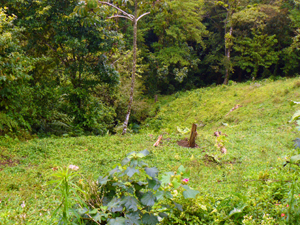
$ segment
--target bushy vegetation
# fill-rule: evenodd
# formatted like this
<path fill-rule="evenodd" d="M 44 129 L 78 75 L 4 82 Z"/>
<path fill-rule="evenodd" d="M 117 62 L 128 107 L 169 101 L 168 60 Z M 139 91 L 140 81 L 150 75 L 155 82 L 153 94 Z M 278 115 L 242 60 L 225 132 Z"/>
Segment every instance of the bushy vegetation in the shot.
<path fill-rule="evenodd" d="M 249 0 L 238 1 L 228 0 L 116 0 L 108 1 L 86 0 L 0 0 L 0 224 L 219 224 L 297 224 L 300 218 L 300 188 L 299 184 L 300 148 L 299 128 L 300 124 L 299 101 L 300 94 L 299 67 L 300 13 L 298 0 L 281 1 Z M 198 126 L 196 148 L 186 148 L 192 124 Z M 156 147 L 152 146 L 159 136 L 160 144 Z"/>
<path fill-rule="evenodd" d="M 150 115 L 148 105 L 154 99 L 148 100 L 158 94 L 169 94 L 222 83 L 227 84 L 229 80 L 243 81 L 268 78 L 275 79 L 294 76 L 299 70 L 299 2 L 292 0 L 267 2 L 263 0 L 252 1 L 246 0 L 237 2 L 230 0 L 219 1 L 205 0 L 164 0 L 156 1 L 150 0 L 112 1 L 108 4 L 94 0 L 79 1 L 75 0 L 57 1 L 52 0 L 34 1 L 0 0 L 1 9 L 0 95 L 1 118 L 5 118 L 1 123 L 0 131 L 2 135 L 20 136 L 36 134 L 47 136 L 52 134 L 78 136 L 85 134 L 103 135 L 116 132 L 115 128 L 120 126 L 124 121 L 128 106 L 132 103 L 128 96 L 134 97 L 129 127 L 134 130 Z M 134 27 L 131 21 L 136 10 L 139 18 L 137 33 L 137 51 L 133 51 Z M 131 82 L 132 68 L 136 68 L 135 75 L 135 82 Z M 136 67 L 132 65 L 133 58 L 136 63 Z"/>
<path fill-rule="evenodd" d="M 117 179 L 110 178 L 108 184 L 113 188 L 117 188 L 114 183 L 123 184 L 129 188 L 131 182 L 146 181 L 148 176 L 143 168 L 137 170 L 141 172 L 130 177 L 122 174 L 130 172 L 119 163 L 132 152 L 138 152 L 142 149 L 148 149 L 150 156 L 143 158 L 150 168 L 156 167 L 162 173 L 181 170 L 181 164 L 190 172 L 188 185 L 199 192 L 193 199 L 186 199 L 174 190 L 170 190 L 177 205 L 164 212 L 168 216 L 159 222 L 165 224 L 295 224 L 299 216 L 299 176 L 298 160 L 299 148 L 295 149 L 294 142 L 300 136 L 293 122 L 288 123 L 299 108 L 297 104 L 290 105 L 299 97 L 299 79 L 288 80 L 253 82 L 246 84 L 237 84 L 233 83 L 229 86 L 219 86 L 184 92 L 168 97 L 159 97 L 159 103 L 153 109 L 157 114 L 150 112 L 154 117 L 145 122 L 139 134 L 117 135 L 98 137 L 92 136 L 34 139 L 23 142 L 8 136 L 1 138 L 1 158 L 0 213 L 0 222 L 6 224 L 43 224 L 56 223 L 63 217 L 62 211 L 55 211 L 65 199 L 61 189 L 54 189 L 55 185 L 48 183 L 52 180 L 57 180 L 51 175 L 67 169 L 71 165 L 79 166 L 79 170 L 71 173 L 77 176 L 66 181 L 73 187 L 68 194 L 68 210 L 83 204 L 91 203 L 83 214 L 89 212 L 91 217 L 104 213 L 103 219 L 113 219 L 123 222 L 123 214 L 119 220 L 114 215 L 118 212 L 110 212 L 107 207 L 96 202 L 100 190 L 96 182 L 99 177 L 109 173 L 111 168 L 124 168 Z M 197 148 L 183 148 L 176 143 L 188 137 L 190 133 L 183 131 L 190 128 L 192 122 L 198 123 Z M 216 131 L 220 131 L 226 135 L 223 142 L 227 150 L 227 155 L 222 154 L 216 144 L 218 139 L 212 134 Z M 159 134 L 163 134 L 162 143 L 157 147 L 152 146 Z M 154 207 L 152 211 L 156 217 L 161 210 Z M 127 196 L 120 186 L 120 197 Z M 242 106 L 230 112 L 238 103 Z M 296 122 L 298 118 L 296 113 L 293 118 Z M 76 218 L 67 213 L 69 219 Z M 157 179 L 162 180 L 163 176 L 159 175 Z M 142 210 L 140 205 L 137 210 Z"/>

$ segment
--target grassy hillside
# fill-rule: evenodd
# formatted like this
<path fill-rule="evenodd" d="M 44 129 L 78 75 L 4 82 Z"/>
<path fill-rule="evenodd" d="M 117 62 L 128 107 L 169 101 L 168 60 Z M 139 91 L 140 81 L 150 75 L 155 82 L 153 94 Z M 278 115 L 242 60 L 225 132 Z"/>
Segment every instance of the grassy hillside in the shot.
<path fill-rule="evenodd" d="M 287 123 L 292 115 L 299 107 L 290 105 L 290 100 L 300 101 L 300 78 L 273 82 L 267 81 L 244 84 L 233 84 L 226 86 L 209 87 L 196 90 L 178 93 L 172 96 L 162 97 L 153 107 L 153 112 L 156 116 L 147 120 L 138 134 L 119 135 L 100 137 L 54 138 L 36 139 L 23 142 L 3 137 L 0 142 L 0 224 L 49 224 L 50 214 L 58 204 L 58 192 L 46 184 L 53 170 L 73 164 L 80 167 L 80 172 L 85 178 L 96 179 L 125 157 L 127 153 L 147 149 L 152 153 L 146 161 L 152 166 L 156 166 L 162 171 L 176 170 L 181 164 L 191 169 L 192 173 L 189 185 L 200 191 L 201 196 L 223 199 L 229 196 L 243 195 L 239 199 L 248 204 L 248 214 L 261 219 L 265 213 L 271 214 L 276 223 L 269 224 L 284 224 L 281 214 L 286 212 L 285 204 L 288 204 L 290 183 L 292 175 L 282 165 L 290 156 L 297 154 L 292 141 L 300 135 L 296 130 L 294 124 Z M 192 123 L 198 124 L 198 136 L 196 140 L 198 148 L 186 148 L 179 146 L 177 142 L 189 137 L 189 133 L 181 131 L 187 128 L 191 128 Z M 217 138 L 213 135 L 216 130 L 228 135 L 220 139 L 224 144 L 227 150 L 227 154 L 222 154 L 216 145 Z M 222 221 L 221 215 L 238 207 L 227 203 L 231 206 L 215 216 L 216 220 Z M 156 148 L 152 146 L 159 134 L 163 134 L 162 143 Z M 248 224 L 261 224 L 261 220 L 253 222 Z M 254 209 L 250 207 L 255 207 L 255 214 L 251 214 Z M 24 201 L 25 207 L 20 206 Z M 233 107 L 237 108 L 230 112 Z"/>

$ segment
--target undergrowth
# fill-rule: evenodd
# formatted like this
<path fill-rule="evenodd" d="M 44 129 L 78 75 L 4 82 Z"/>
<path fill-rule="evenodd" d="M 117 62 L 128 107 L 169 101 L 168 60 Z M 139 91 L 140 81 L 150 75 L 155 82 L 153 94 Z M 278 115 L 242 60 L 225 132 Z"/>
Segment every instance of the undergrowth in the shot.
<path fill-rule="evenodd" d="M 299 199 L 298 169 L 297 165 L 283 166 L 291 157 L 299 154 L 299 149 L 295 149 L 293 141 L 300 136 L 293 123 L 288 123 L 295 111 L 299 110 L 299 105 L 290 106 L 291 100 L 299 101 L 300 90 L 298 78 L 273 82 L 267 80 L 254 83 L 219 86 L 178 93 L 172 96 L 158 98 L 159 100 L 153 107 L 152 118 L 147 119 L 138 133 L 124 136 L 116 135 L 100 137 L 91 136 L 36 139 L 21 141 L 8 137 L 1 137 L 0 142 L 0 224 L 48 224 L 55 209 L 59 206 L 60 192 L 46 185 L 52 172 L 70 165 L 78 165 L 84 181 L 95 180 L 119 162 L 130 152 L 146 149 L 151 153 L 151 157 L 145 160 L 149 167 L 157 167 L 161 172 L 175 171 L 182 165 L 191 170 L 189 185 L 200 192 L 196 199 L 180 202 L 184 210 L 174 209 L 171 215 L 160 223 L 171 224 L 284 224 L 296 218 Z M 176 143 L 190 137 L 188 132 L 193 122 L 198 125 L 197 148 L 185 148 Z M 222 154 L 217 146 L 217 138 L 213 135 L 217 130 L 225 135 L 224 144 L 228 154 Z M 160 134 L 164 136 L 158 148 L 152 146 Z"/>

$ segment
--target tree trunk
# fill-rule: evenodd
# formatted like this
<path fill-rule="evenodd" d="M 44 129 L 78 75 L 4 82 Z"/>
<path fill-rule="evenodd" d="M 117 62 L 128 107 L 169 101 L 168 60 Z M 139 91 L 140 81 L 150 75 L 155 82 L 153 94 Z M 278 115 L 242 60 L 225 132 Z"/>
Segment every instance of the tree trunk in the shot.
<path fill-rule="evenodd" d="M 197 133 L 196 128 L 197 130 L 197 126 L 198 125 L 194 124 L 193 123 L 191 133 L 189 141 L 189 147 L 196 147 L 195 138 L 196 140 Z"/>
<path fill-rule="evenodd" d="M 137 0 L 135 0 L 135 14 L 133 19 L 134 27 L 134 31 L 133 36 L 134 34 L 133 43 L 133 64 L 132 73 L 131 86 L 129 102 L 128 107 L 127 113 L 125 119 L 123 126 L 123 130 L 122 135 L 126 134 L 127 130 L 127 128 L 131 111 L 131 109 L 133 101 L 134 88 L 135 80 L 136 66 L 136 62 L 137 44 Z"/>
<path fill-rule="evenodd" d="M 227 49 L 226 44 L 226 39 L 225 41 L 225 55 L 227 58 L 227 62 L 225 76 L 224 82 L 223 84 L 227 85 L 229 80 L 230 62 L 231 58 L 230 57 L 231 49 L 231 45 L 229 45 Z M 230 36 L 231 38 L 232 34 L 233 29 L 231 25 L 230 29 L 229 34 L 230 32 Z"/>

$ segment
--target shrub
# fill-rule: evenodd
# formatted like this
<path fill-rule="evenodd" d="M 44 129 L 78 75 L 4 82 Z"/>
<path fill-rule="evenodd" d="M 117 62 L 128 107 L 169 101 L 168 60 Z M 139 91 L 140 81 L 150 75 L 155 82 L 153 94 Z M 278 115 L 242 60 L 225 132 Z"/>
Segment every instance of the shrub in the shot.
<path fill-rule="evenodd" d="M 84 193 L 81 198 L 85 199 L 85 203 L 81 202 L 74 206 L 74 217 L 68 220 L 75 224 L 81 223 L 86 224 L 109 224 L 113 225 L 122 224 L 146 224 L 153 225 L 158 223 L 173 212 L 175 208 L 183 212 L 183 206 L 175 201 L 180 200 L 194 198 L 199 192 L 190 188 L 187 184 L 189 180 L 189 172 L 181 165 L 176 172 L 169 172 L 164 174 L 160 180 L 158 178 L 158 169 L 154 167 L 150 168 L 146 163 L 140 160 L 150 153 L 146 150 L 137 153 L 135 152 L 130 153 L 126 158 L 105 176 L 100 176 L 97 181 L 92 183 L 89 188 L 81 182 L 81 188 L 85 190 L 80 193 Z M 64 191 L 64 187 L 70 188 L 70 185 L 66 185 L 66 179 L 61 178 L 61 192 L 64 197 L 69 190 Z M 63 206 L 63 219 L 68 211 Z M 78 214 L 80 218 L 76 218 Z"/>

